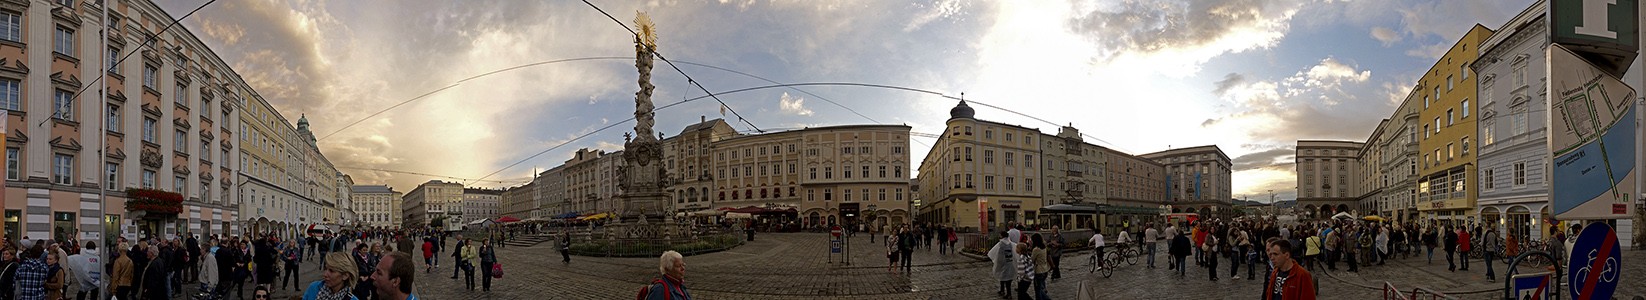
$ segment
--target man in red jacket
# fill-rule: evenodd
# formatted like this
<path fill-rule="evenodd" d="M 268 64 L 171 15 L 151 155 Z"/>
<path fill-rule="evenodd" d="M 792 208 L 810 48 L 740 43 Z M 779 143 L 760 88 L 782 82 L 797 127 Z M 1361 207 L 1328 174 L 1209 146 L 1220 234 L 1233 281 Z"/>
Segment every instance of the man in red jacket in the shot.
<path fill-rule="evenodd" d="M 1469 270 L 1467 260 L 1468 262 L 1468 254 L 1472 248 L 1471 246 L 1472 242 L 1470 232 L 1467 227 L 1459 227 L 1458 232 L 1458 245 L 1460 253 L 1460 270 L 1465 271 Z"/>
<path fill-rule="evenodd" d="M 1269 300 L 1291 300 L 1296 299 L 1309 300 L 1316 299 L 1316 290 L 1313 275 L 1293 261 L 1291 256 L 1292 248 L 1289 241 L 1272 238 L 1266 244 L 1266 253 L 1273 264 L 1274 269 L 1264 286 L 1262 299 Z"/>

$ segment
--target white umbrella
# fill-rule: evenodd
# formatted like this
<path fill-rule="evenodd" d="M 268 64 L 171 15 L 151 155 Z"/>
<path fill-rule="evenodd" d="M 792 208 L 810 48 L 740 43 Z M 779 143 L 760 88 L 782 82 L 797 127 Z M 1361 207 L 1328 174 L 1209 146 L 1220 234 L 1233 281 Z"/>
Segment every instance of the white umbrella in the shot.
<path fill-rule="evenodd" d="M 1354 219 L 1354 217 L 1346 212 L 1340 212 L 1333 216 L 1333 219 Z"/>

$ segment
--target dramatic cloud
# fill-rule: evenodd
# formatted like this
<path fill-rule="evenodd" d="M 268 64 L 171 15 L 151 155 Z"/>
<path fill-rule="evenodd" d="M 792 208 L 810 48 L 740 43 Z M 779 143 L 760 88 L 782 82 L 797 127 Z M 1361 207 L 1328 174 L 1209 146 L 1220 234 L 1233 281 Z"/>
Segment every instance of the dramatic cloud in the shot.
<path fill-rule="evenodd" d="M 1370 32 L 1371 36 L 1382 43 L 1386 47 L 1390 46 L 1393 44 L 1402 40 L 1402 36 L 1397 32 L 1391 29 L 1383 27 L 1373 27 Z"/>
<path fill-rule="evenodd" d="M 1070 21 L 1071 30 L 1085 35 L 1098 44 L 1101 56 L 1110 57 L 1130 54 L 1147 55 L 1161 53 L 1189 52 L 1194 64 L 1225 53 L 1272 47 L 1289 30 L 1289 21 L 1305 1 L 1283 0 L 1140 0 L 1135 1 L 1077 1 L 1074 5 L 1075 15 Z"/>
<path fill-rule="evenodd" d="M 626 30 L 583 2 L 547 2 L 530 5 L 480 5 L 434 1 L 395 2 L 391 5 L 353 2 L 249 0 L 216 3 L 185 21 L 183 27 L 194 32 L 290 122 L 306 113 L 318 135 L 338 134 L 318 142 L 330 161 L 362 183 L 387 183 L 406 191 L 433 176 L 361 169 L 401 171 L 474 179 L 519 162 L 490 179 L 511 179 L 529 176 L 533 166 L 555 166 L 580 147 L 614 150 L 633 122 L 563 145 L 571 139 L 632 116 L 635 69 L 630 59 L 601 59 L 548 63 L 510 70 L 517 66 L 572 58 L 635 55 Z M 959 1 L 919 4 L 884 2 L 836 3 L 739 1 L 732 3 L 665 2 L 596 3 L 626 23 L 635 11 L 649 11 L 660 29 L 662 52 L 677 62 L 695 62 L 747 73 L 743 75 L 686 64 L 678 65 L 707 88 L 717 92 L 770 83 L 750 76 L 797 83 L 814 78 L 846 78 L 852 81 L 880 83 L 914 82 L 913 78 L 946 78 L 947 70 L 958 69 L 975 50 L 964 46 L 986 23 L 966 20 L 991 17 L 990 7 Z M 771 111 L 803 116 L 836 111 L 806 106 L 803 99 L 769 90 L 719 96 L 741 112 Z M 659 107 L 702 93 L 660 60 L 651 74 L 657 89 L 653 98 Z M 701 115 L 717 115 L 718 104 L 701 101 L 658 110 L 657 132 L 675 132 Z M 832 91 L 823 92 L 843 104 L 880 119 L 916 103 Z M 460 81 L 459 86 L 431 94 L 343 130 L 343 126 L 389 107 Z M 793 122 L 772 116 L 748 115 L 760 127 L 774 127 Z M 159 4 L 171 13 L 186 12 L 198 3 L 166 0 Z M 530 161 L 519 161 L 558 146 Z M 838 120 L 823 125 L 862 122 Z M 750 129 L 732 120 L 738 130 Z M 468 77 L 508 69 L 488 76 Z"/>
<path fill-rule="evenodd" d="M 801 116 L 811 116 L 814 112 L 804 106 L 804 98 L 798 97 L 792 97 L 785 91 L 780 98 L 780 111 L 786 114 L 789 114 Z"/>
<path fill-rule="evenodd" d="M 1291 148 L 1279 148 L 1275 149 L 1251 153 L 1237 157 L 1232 160 L 1234 171 L 1242 171 L 1260 169 L 1267 169 L 1285 166 L 1294 163 L 1295 149 Z"/>
<path fill-rule="evenodd" d="M 1368 133 L 1384 113 L 1394 108 L 1382 98 L 1362 97 L 1381 86 L 1368 84 L 1371 72 L 1329 57 L 1286 78 L 1227 84 L 1214 94 L 1236 105 L 1229 116 L 1204 121 L 1201 127 L 1237 134 L 1245 134 L 1252 141 L 1285 144 L 1301 139 L 1356 139 Z M 1378 111 L 1377 116 L 1358 114 L 1354 111 Z"/>

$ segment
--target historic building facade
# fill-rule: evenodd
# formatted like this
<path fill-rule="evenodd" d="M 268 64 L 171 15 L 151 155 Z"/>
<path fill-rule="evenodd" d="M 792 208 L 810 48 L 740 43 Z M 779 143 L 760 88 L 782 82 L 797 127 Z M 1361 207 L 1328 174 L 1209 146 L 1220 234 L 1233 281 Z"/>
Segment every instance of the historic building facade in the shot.
<path fill-rule="evenodd" d="M 1329 217 L 1338 212 L 1350 212 L 1360 209 L 1358 200 L 1362 193 L 1356 186 L 1362 181 L 1358 174 L 1361 167 L 1358 157 L 1365 143 L 1345 141 L 1298 140 L 1295 149 L 1295 158 L 1298 189 L 1297 205 L 1301 206 L 1306 215 L 1318 218 Z"/>
<path fill-rule="evenodd" d="M 976 119 L 974 110 L 963 101 L 951 109 L 946 128 L 922 161 L 919 179 L 922 218 L 935 223 L 982 230 L 1001 227 L 1011 223 L 1034 223 L 1040 208 L 1044 206 L 1041 176 L 1041 132 L 1037 129 Z M 1090 161 L 1082 158 L 1077 161 Z"/>
<path fill-rule="evenodd" d="M 671 194 L 674 211 L 687 212 L 709 209 L 713 200 L 716 176 L 710 166 L 715 164 L 714 155 L 718 141 L 739 136 L 737 132 L 722 119 L 712 119 L 700 118 L 700 122 L 687 126 L 677 135 L 664 139 L 666 168 L 674 184 L 668 187 L 667 192 Z"/>
<path fill-rule="evenodd" d="M 264 226 L 258 230 L 294 229 L 306 216 L 318 220 L 335 212 L 337 170 L 287 177 L 274 174 L 308 173 L 294 163 L 299 157 L 316 163 L 325 159 L 316 151 L 278 159 L 280 153 L 259 144 L 255 154 L 271 171 L 252 175 L 246 160 L 252 159 L 248 122 L 259 123 L 259 131 L 290 152 L 299 137 L 291 126 L 227 64 L 184 27 L 159 32 L 174 19 L 151 1 L 9 1 L 0 3 L 0 22 L 15 30 L 0 37 L 0 93 L 0 108 L 7 110 L 6 137 L 5 231 L 12 237 L 51 238 L 87 237 L 81 233 L 97 233 L 106 238 L 124 234 L 233 234 L 247 232 L 247 225 Z M 181 194 L 182 207 L 127 206 L 129 188 Z M 283 196 L 287 209 L 252 218 L 258 208 L 271 207 Z M 330 191 L 301 193 L 312 179 L 318 188 L 333 187 Z M 143 46 L 149 36 L 156 38 L 152 47 Z M 100 30 L 106 24 L 109 28 L 106 40 Z M 316 171 L 330 167 L 325 164 L 316 164 Z"/>
<path fill-rule="evenodd" d="M 1480 178 L 1478 207 L 1472 211 L 1483 223 L 1501 227 L 1500 231 L 1514 234 L 1522 239 L 1545 239 L 1542 221 L 1549 213 L 1548 203 L 1547 162 L 1550 158 L 1547 141 L 1548 117 L 1545 83 L 1548 63 L 1545 49 L 1550 36 L 1547 24 L 1547 2 L 1539 1 L 1509 21 L 1503 28 L 1486 38 L 1479 48 L 1480 59 L 1472 64 L 1479 95 L 1478 156 L 1479 170 L 1474 174 Z"/>
<path fill-rule="evenodd" d="M 363 225 L 372 227 L 391 228 L 399 228 L 402 224 L 403 217 L 401 213 L 403 193 L 395 190 L 391 187 L 386 185 L 354 185 L 351 192 L 351 202 Z"/>
<path fill-rule="evenodd" d="M 1422 93 L 1423 100 L 1418 119 L 1422 128 L 1418 151 L 1421 156 L 1417 182 L 1420 218 L 1463 222 L 1471 220 L 1477 196 L 1476 184 L 1477 152 L 1475 148 L 1478 135 L 1475 108 L 1481 103 L 1477 97 L 1475 76 L 1467 67 L 1478 55 L 1477 49 L 1493 31 L 1477 24 L 1455 44 L 1426 72 L 1414 89 Z"/>
<path fill-rule="evenodd" d="M 494 219 L 500 216 L 500 205 L 503 194 L 505 190 L 497 189 L 471 188 L 464 188 L 460 206 L 462 211 L 454 220 L 460 224 L 468 224 L 487 219 Z"/>
<path fill-rule="evenodd" d="M 1165 169 L 1167 193 L 1168 197 L 1165 201 L 1173 212 L 1199 213 L 1203 215 L 1226 214 L 1232 213 L 1232 172 L 1230 159 L 1217 145 L 1207 145 L 1194 147 L 1174 149 L 1139 155 L 1162 165 Z"/>
<path fill-rule="evenodd" d="M 432 225 L 437 220 L 441 220 L 441 229 L 448 230 L 456 230 L 461 228 L 462 223 L 452 222 L 462 215 L 462 204 L 464 189 L 461 183 L 432 180 L 418 186 L 404 195 L 402 208 L 403 220 L 403 225 L 416 227 Z"/>

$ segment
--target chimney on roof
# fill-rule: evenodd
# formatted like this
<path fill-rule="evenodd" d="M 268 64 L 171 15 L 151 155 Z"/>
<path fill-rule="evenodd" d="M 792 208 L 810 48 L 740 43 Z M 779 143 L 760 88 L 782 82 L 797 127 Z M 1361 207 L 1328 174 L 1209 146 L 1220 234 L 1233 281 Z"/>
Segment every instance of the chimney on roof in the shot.
<path fill-rule="evenodd" d="M 706 122 L 706 116 L 704 115 L 700 115 L 700 123 L 702 123 Z"/>

